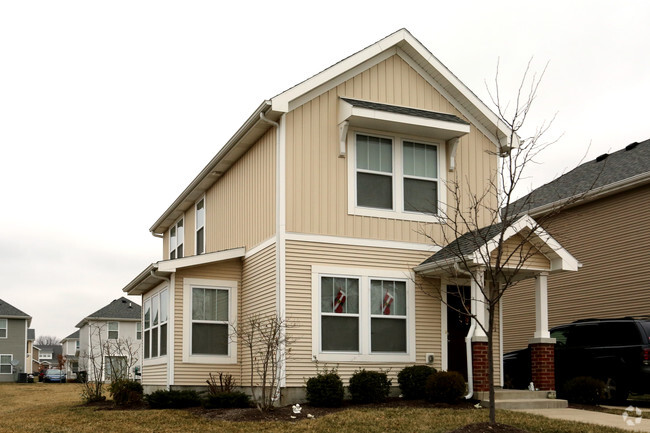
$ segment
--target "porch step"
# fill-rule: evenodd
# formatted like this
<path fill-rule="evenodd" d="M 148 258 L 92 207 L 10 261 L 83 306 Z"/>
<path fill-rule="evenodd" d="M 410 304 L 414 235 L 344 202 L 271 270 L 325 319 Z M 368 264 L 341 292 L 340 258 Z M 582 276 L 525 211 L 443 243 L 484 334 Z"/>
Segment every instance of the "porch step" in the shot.
<path fill-rule="evenodd" d="M 507 390 L 506 390 L 495 390 L 495 407 L 498 409 L 533 409 L 556 408 L 565 408 L 569 406 L 566 400 L 547 398 L 548 391 Z M 489 407 L 489 392 L 477 392 L 476 397 L 480 402 L 483 407 Z"/>

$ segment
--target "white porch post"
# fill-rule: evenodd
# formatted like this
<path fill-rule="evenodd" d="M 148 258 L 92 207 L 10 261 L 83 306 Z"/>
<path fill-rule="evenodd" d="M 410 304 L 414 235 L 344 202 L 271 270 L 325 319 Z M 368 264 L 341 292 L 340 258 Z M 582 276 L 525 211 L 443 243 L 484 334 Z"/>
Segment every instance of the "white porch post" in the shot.
<path fill-rule="evenodd" d="M 484 271 L 481 267 L 473 271 L 473 276 L 471 280 L 471 295 L 472 299 L 471 308 L 477 322 L 478 322 L 474 332 L 473 337 L 488 337 L 481 326 L 485 327 L 486 321 L 486 301 L 482 289 L 484 289 Z"/>
<path fill-rule="evenodd" d="M 550 338 L 550 335 L 548 327 L 548 303 L 547 280 L 548 273 L 539 273 L 535 281 L 535 295 L 536 317 L 536 329 L 534 335 L 534 339 L 546 339 Z"/>

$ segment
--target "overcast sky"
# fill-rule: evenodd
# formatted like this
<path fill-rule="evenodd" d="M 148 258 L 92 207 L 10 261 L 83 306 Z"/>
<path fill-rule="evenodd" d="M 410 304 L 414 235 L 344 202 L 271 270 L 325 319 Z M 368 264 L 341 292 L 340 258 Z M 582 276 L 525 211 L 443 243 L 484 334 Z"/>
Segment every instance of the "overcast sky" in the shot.
<path fill-rule="evenodd" d="M 124 294 L 120 290 L 149 264 L 162 258 L 162 243 L 147 230 L 264 99 L 268 99 L 401 28 L 406 28 L 490 107 L 485 81 L 492 83 L 499 58 L 505 93 L 510 95 L 531 56 L 533 70 L 540 71 L 549 63 L 527 131 L 558 114 L 550 134 L 562 139 L 548 149 L 530 175 L 531 187 L 539 186 L 579 163 L 582 157 L 589 159 L 650 137 L 648 102 L 650 95 L 650 1 L 548 1 L 540 2 L 432 1 L 222 2 L 212 1 L 5 1 L 0 3 L 0 185 L 0 298 L 31 315 L 37 335 L 67 336 L 79 320 Z"/>

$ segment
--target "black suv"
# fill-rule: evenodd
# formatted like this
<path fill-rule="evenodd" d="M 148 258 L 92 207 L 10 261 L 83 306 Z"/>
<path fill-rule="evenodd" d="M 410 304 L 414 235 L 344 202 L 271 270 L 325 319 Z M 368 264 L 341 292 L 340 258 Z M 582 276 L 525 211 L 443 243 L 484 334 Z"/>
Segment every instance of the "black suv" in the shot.
<path fill-rule="evenodd" d="M 620 319 L 585 319 L 550 329 L 551 337 L 556 339 L 555 352 L 555 365 L 556 389 L 561 390 L 565 382 L 573 377 L 589 376 L 601 379 L 606 383 L 606 399 L 621 401 L 626 400 L 629 392 L 650 393 L 650 316 L 628 317 Z M 505 387 L 520 389 L 526 389 L 531 380 L 530 359 L 529 348 L 504 354 Z"/>

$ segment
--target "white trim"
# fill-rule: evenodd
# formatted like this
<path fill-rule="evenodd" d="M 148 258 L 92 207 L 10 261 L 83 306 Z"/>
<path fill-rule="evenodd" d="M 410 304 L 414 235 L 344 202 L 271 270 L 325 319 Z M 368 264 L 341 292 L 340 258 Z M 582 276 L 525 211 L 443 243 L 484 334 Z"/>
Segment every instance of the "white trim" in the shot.
<path fill-rule="evenodd" d="M 369 247 L 395 249 L 410 250 L 435 253 L 440 250 L 440 247 L 427 243 L 413 243 L 397 241 L 373 239 L 333 236 L 289 232 L 286 235 L 286 240 L 295 241 L 321 243 Z"/>
<path fill-rule="evenodd" d="M 440 286 L 441 294 L 441 362 L 441 371 L 448 371 L 448 339 L 447 306 L 447 280 L 441 277 L 440 281 L 441 287 Z"/>
<path fill-rule="evenodd" d="M 328 362 L 415 362 L 416 358 L 415 321 L 415 294 L 414 273 L 408 270 L 366 268 L 312 265 L 311 269 L 312 287 L 312 360 Z M 337 276 L 355 278 L 359 278 L 359 353 L 344 353 L 322 352 L 320 346 L 321 342 L 320 281 L 322 276 Z M 406 327 L 407 331 L 407 353 L 390 353 L 372 354 L 370 348 L 371 322 L 370 299 L 370 281 L 375 278 L 404 281 L 406 285 L 407 307 Z"/>
<path fill-rule="evenodd" d="M 229 351 L 229 355 L 195 355 L 191 353 L 192 304 L 192 288 L 197 287 L 211 289 L 217 289 L 228 290 L 229 294 L 229 324 L 237 323 L 237 294 L 238 282 L 233 280 L 224 280 L 193 278 L 183 278 L 183 328 L 182 339 L 183 343 L 182 358 L 184 363 L 211 364 L 237 364 L 237 342 L 228 328 L 229 340 L 228 347 Z"/>
<path fill-rule="evenodd" d="M 194 255 L 206 254 L 206 226 L 207 214 L 206 197 L 205 192 L 200 198 L 195 201 L 194 206 L 194 241 Z M 197 233 L 200 228 L 203 228 L 203 253 L 197 253 L 198 241 Z M 203 201 L 203 225 L 200 227 L 198 227 L 198 212 L 197 207 L 199 202 Z"/>
<path fill-rule="evenodd" d="M 9 364 L 10 368 L 10 372 L 8 373 L 1 373 L 1 371 L 0 370 L 0 374 L 13 374 L 13 366 L 11 363 L 13 360 L 13 354 L 11 353 L 3 353 L 5 354 L 0 354 L 0 356 L 10 356 L 11 358 Z M 7 364 L 2 364 L 3 365 L 7 365 Z"/>
<path fill-rule="evenodd" d="M 168 230 L 169 234 L 169 245 L 168 257 L 172 260 L 178 259 L 182 257 L 178 257 L 178 248 L 182 245 L 183 255 L 185 258 L 185 224 L 186 226 L 185 218 L 185 214 L 184 212 Z M 182 241 L 179 246 L 179 231 L 178 225 L 182 220 L 182 230 L 183 234 L 182 237 Z M 171 233 L 172 227 L 176 233 L 175 237 L 176 241 L 172 249 L 172 238 Z M 171 259 L 171 254 L 173 250 L 175 253 L 174 259 Z"/>
<path fill-rule="evenodd" d="M 175 376 L 174 372 L 175 364 L 175 353 L 176 339 L 174 338 L 176 325 L 175 318 L 175 293 L 176 289 L 175 282 L 176 275 L 175 273 L 170 276 L 169 294 L 170 292 L 169 301 L 170 314 L 168 322 L 168 353 L 172 356 L 168 356 L 167 371 L 167 381 L 168 385 L 174 385 Z"/>
<path fill-rule="evenodd" d="M 8 318 L 0 318 L 0 321 L 5 321 L 5 325 L 4 328 L 0 328 L 1 329 L 5 329 L 5 335 L 4 337 L 0 337 L 0 339 L 7 339 L 8 337 L 8 331 L 9 325 Z"/>
<path fill-rule="evenodd" d="M 186 267 L 200 265 L 232 259 L 244 257 L 246 252 L 244 247 L 240 247 L 227 250 L 203 254 L 196 256 L 190 256 L 178 259 L 157 262 L 158 271 L 163 272 L 175 272 L 179 269 Z"/>
<path fill-rule="evenodd" d="M 107 328 L 107 340 L 119 340 L 120 338 L 120 322 L 116 320 L 110 320 L 109 322 L 108 320 L 106 324 Z M 110 329 L 110 324 L 112 323 L 116 323 L 117 325 L 117 331 L 113 330 Z M 110 332 L 117 332 L 117 337 L 115 338 L 110 338 Z"/>
<path fill-rule="evenodd" d="M 499 365 L 500 385 L 503 389 L 504 385 L 504 372 L 503 357 L 504 353 L 503 344 L 503 310 L 502 306 L 503 302 L 503 297 L 501 297 L 498 304 L 499 312 L 499 319 L 498 317 L 499 323 Z"/>
<path fill-rule="evenodd" d="M 275 235 L 271 237 L 260 243 L 246 252 L 244 256 L 245 259 L 249 258 L 260 252 L 270 246 L 275 244 L 277 240 L 277 235 Z"/>
<path fill-rule="evenodd" d="M 276 127 L 277 131 L 277 149 L 276 162 L 277 166 L 276 185 L 276 255 L 276 281 L 277 285 L 276 302 L 276 313 L 283 324 L 286 322 L 286 201 L 287 197 L 286 186 L 286 114 L 282 114 Z M 281 387 L 286 386 L 286 355 L 285 336 L 282 335 L 282 343 L 279 349 L 278 372 L 279 379 L 278 384 Z M 287 331 L 281 328 L 281 335 Z"/>

